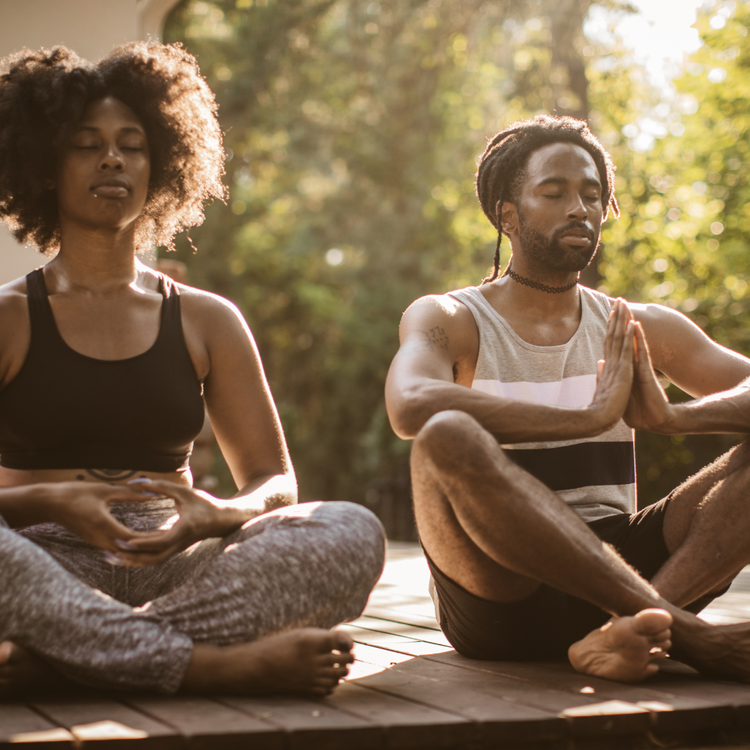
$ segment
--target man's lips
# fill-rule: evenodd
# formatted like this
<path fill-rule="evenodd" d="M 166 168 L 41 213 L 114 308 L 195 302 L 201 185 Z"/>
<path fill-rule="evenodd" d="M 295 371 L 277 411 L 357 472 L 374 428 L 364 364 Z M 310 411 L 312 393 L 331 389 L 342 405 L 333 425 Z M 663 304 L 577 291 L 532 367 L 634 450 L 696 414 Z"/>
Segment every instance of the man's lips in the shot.
<path fill-rule="evenodd" d="M 578 246 L 582 247 L 590 245 L 592 243 L 592 239 L 589 236 L 577 234 L 568 234 L 560 237 L 560 240 L 565 242 L 570 245 Z"/>
<path fill-rule="evenodd" d="M 594 242 L 594 234 L 590 230 L 582 228 L 576 228 L 562 233 L 558 236 L 558 240 L 577 247 L 584 247 L 588 246 Z"/>

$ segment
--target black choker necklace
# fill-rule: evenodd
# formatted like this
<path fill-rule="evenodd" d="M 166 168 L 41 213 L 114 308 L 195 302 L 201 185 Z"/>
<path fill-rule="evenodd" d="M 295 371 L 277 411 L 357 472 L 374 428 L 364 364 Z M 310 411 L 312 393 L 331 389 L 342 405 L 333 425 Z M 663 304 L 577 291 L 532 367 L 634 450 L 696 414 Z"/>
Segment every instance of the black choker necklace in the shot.
<path fill-rule="evenodd" d="M 579 280 L 578 278 L 569 284 L 562 287 L 553 287 L 522 277 L 511 269 L 508 269 L 506 273 L 509 276 L 515 281 L 522 284 L 547 293 L 563 293 L 570 290 L 576 286 Z"/>

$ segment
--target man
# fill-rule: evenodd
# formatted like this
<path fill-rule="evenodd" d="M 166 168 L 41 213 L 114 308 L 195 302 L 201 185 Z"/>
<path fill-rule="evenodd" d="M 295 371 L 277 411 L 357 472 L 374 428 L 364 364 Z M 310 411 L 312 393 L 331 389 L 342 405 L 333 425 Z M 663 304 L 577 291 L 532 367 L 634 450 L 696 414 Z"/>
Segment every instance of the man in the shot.
<path fill-rule="evenodd" d="M 634 428 L 666 433 L 750 432 L 750 360 L 716 344 L 679 312 L 657 305 L 630 305 L 577 285 L 578 274 L 593 258 L 608 210 L 619 213 L 614 194 L 614 167 L 607 153 L 581 120 L 537 116 L 496 135 L 481 158 L 476 187 L 484 211 L 499 233 L 494 272 L 481 286 L 417 300 L 404 314 L 400 331 L 401 346 L 388 375 L 386 398 L 391 425 L 400 437 L 413 440 L 412 469 L 416 522 L 432 573 L 441 628 L 458 651 L 473 658 L 533 660 L 567 653 L 576 670 L 620 681 L 637 681 L 655 672 L 668 651 L 702 670 L 750 680 L 750 625 L 713 627 L 693 615 L 722 591 L 750 558 L 750 446 L 739 445 L 657 503 L 635 514 Z M 657 370 L 697 400 L 670 405 L 653 372 Z M 499 278 L 499 246 L 503 233 L 510 238 L 513 258 Z"/>

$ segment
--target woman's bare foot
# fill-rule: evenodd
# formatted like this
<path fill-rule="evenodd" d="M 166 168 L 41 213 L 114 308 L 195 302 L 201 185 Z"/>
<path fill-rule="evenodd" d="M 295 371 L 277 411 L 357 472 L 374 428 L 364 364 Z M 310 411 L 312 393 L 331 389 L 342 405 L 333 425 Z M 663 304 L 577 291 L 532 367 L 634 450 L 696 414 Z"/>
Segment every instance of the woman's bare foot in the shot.
<path fill-rule="evenodd" d="M 181 689 L 193 693 L 217 692 L 247 694 L 299 693 L 319 696 L 328 695 L 348 672 L 348 666 L 354 659 L 352 654 L 353 642 L 344 631 L 307 628 L 263 638 L 257 641 L 221 646 L 206 644 L 196 644 Z"/>
<path fill-rule="evenodd" d="M 67 684 L 67 680 L 51 666 L 24 648 L 10 641 L 2 641 L 0 645 L 0 698 L 11 698 L 38 691 L 46 691 Z"/>
<path fill-rule="evenodd" d="M 633 616 L 613 618 L 599 629 L 591 632 L 584 638 L 571 646 L 568 653 L 571 664 L 578 672 L 621 682 L 638 682 L 658 671 L 658 662 L 666 657 L 671 644 L 672 615 L 664 609 L 645 609 Z"/>

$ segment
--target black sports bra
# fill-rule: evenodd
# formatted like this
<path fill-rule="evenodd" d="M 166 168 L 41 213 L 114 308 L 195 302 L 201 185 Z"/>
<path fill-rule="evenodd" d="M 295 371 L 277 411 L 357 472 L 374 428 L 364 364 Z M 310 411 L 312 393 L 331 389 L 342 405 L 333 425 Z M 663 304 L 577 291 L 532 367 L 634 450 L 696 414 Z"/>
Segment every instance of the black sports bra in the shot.
<path fill-rule="evenodd" d="M 178 287 L 167 277 L 161 276 L 159 289 L 163 297 L 160 330 L 155 344 L 144 353 L 128 359 L 112 361 L 95 359 L 71 350 L 59 333 L 48 298 L 42 269 L 27 275 L 27 293 L 31 327 L 30 348 L 20 372 L 0 393 L 0 466 L 16 469 L 68 469 L 91 468 L 170 472 L 185 468 L 195 439 L 203 424 L 204 410 L 201 384 L 197 377 L 185 343 L 182 327 Z"/>

